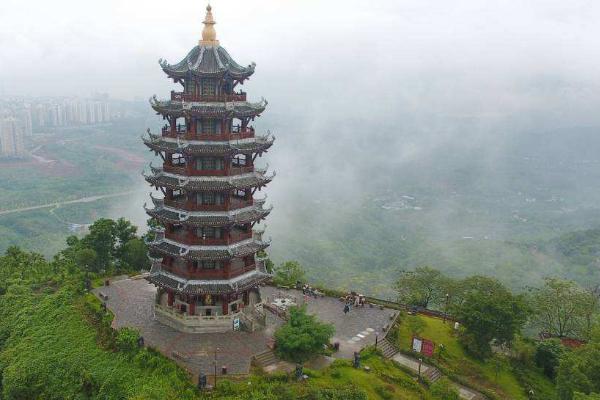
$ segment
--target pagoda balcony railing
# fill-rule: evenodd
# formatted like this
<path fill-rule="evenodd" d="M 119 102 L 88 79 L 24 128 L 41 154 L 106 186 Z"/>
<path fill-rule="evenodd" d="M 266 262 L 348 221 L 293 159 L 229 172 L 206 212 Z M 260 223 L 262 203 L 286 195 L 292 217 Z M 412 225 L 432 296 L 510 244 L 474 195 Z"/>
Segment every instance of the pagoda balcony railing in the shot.
<path fill-rule="evenodd" d="M 154 304 L 155 312 L 169 315 L 183 321 L 190 322 L 198 321 L 199 322 L 205 323 L 209 321 L 230 321 L 238 315 L 243 315 L 241 310 L 233 312 L 233 311 L 226 315 L 215 315 L 207 316 L 193 315 L 189 315 L 188 312 L 184 313 L 181 312 L 172 307 L 165 306 L 158 304 Z"/>
<path fill-rule="evenodd" d="M 187 201 L 183 198 L 171 199 L 163 198 L 163 204 L 168 207 L 189 211 L 225 211 L 248 207 L 254 205 L 253 199 L 243 200 L 245 199 L 230 198 L 229 204 L 213 204 L 215 205 L 197 204 L 191 201 Z"/>
<path fill-rule="evenodd" d="M 179 165 L 172 165 L 165 163 L 163 165 L 163 170 L 166 172 L 178 174 L 182 175 L 197 176 L 223 176 L 238 175 L 248 173 L 254 172 L 254 165 L 247 166 L 243 166 L 235 167 L 232 166 L 227 169 L 213 170 L 199 170 Z"/>
<path fill-rule="evenodd" d="M 174 137 L 178 135 L 185 135 L 187 132 L 187 126 L 184 124 L 179 124 L 172 128 L 168 125 L 166 125 L 162 128 L 162 132 L 163 136 L 172 136 Z"/>
<path fill-rule="evenodd" d="M 251 239 L 253 235 L 252 231 L 248 232 L 233 233 L 228 236 L 230 237 L 220 238 L 204 238 L 194 235 L 190 235 L 186 230 L 181 232 L 165 232 L 165 237 L 168 239 L 173 240 L 186 245 L 204 245 L 208 246 L 215 245 L 228 245 L 236 243 L 243 240 Z"/>
<path fill-rule="evenodd" d="M 233 269 L 224 268 L 222 269 L 201 269 L 199 268 L 194 271 L 186 268 L 182 269 L 180 268 L 176 269 L 164 264 L 161 262 L 157 262 L 155 267 L 153 263 L 154 270 L 157 271 L 163 270 L 181 277 L 188 279 L 230 279 L 255 269 L 257 265 L 253 264 L 247 265 L 241 268 Z"/>
<path fill-rule="evenodd" d="M 246 92 L 233 93 L 229 94 L 211 95 L 202 95 L 180 92 L 171 91 L 171 100 L 174 101 L 204 102 L 221 102 L 242 101 L 246 101 Z"/>
<path fill-rule="evenodd" d="M 234 130 L 230 132 L 220 133 L 200 133 L 188 132 L 185 125 L 178 125 L 178 128 L 172 129 L 168 126 L 162 127 L 162 137 L 177 138 L 188 140 L 209 140 L 214 141 L 235 140 L 246 139 L 255 137 L 255 132 L 254 128 L 250 127 L 244 129 Z"/>

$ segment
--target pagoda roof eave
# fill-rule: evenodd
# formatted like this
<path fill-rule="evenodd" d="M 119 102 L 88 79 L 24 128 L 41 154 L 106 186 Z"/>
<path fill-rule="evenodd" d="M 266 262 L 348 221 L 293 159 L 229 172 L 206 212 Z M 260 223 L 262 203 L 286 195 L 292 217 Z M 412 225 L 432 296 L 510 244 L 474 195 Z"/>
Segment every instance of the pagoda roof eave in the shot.
<path fill-rule="evenodd" d="M 166 60 L 160 59 L 159 63 L 163 71 L 170 77 L 176 79 L 183 79 L 191 77 L 223 77 L 228 76 L 234 79 L 241 80 L 249 78 L 255 72 L 255 62 L 245 67 L 237 63 L 229 54 L 226 49 L 218 45 L 197 45 L 191 49 L 185 57 L 179 62 L 175 64 L 169 64 Z"/>
<path fill-rule="evenodd" d="M 239 189 L 246 189 L 265 186 L 275 177 L 274 171 L 271 176 L 266 176 L 264 172 L 256 171 L 251 173 L 221 177 L 185 176 L 168 173 L 159 168 L 152 168 L 153 175 L 143 175 L 146 181 L 156 187 L 163 187 L 175 189 L 182 189 L 188 191 L 225 191 Z"/>
<path fill-rule="evenodd" d="M 142 137 L 144 144 L 154 151 L 177 152 L 186 155 L 216 154 L 223 155 L 245 153 L 262 153 L 267 151 L 272 145 L 275 139 L 274 137 L 268 135 L 258 136 L 254 138 L 226 141 L 216 142 L 188 140 L 184 139 L 166 138 L 159 135 L 149 134 L 149 137 Z"/>
<path fill-rule="evenodd" d="M 262 202 L 252 206 L 238 210 L 225 212 L 198 212 L 179 210 L 159 205 L 152 209 L 145 208 L 147 214 L 151 217 L 166 223 L 175 223 L 190 226 L 201 226 L 220 227 L 236 225 L 242 225 L 248 223 L 257 222 L 267 217 L 273 208 L 263 209 Z"/>
<path fill-rule="evenodd" d="M 260 102 L 255 103 L 244 101 L 220 102 L 189 102 L 177 100 L 158 100 L 154 95 L 150 100 L 151 107 L 160 115 L 167 115 L 177 117 L 191 115 L 210 117 L 223 117 L 227 118 L 236 117 L 254 117 L 258 116 L 265 110 L 268 103 L 263 97 Z"/>
<path fill-rule="evenodd" d="M 199 295 L 208 294 L 214 295 L 231 293 L 245 290 L 257 286 L 271 278 L 271 275 L 259 269 L 256 269 L 249 272 L 229 280 L 187 280 L 163 270 L 158 270 L 146 277 L 149 282 L 166 289 L 172 290 L 178 293 L 183 294 Z"/>
<path fill-rule="evenodd" d="M 221 246 L 202 246 L 184 245 L 168 239 L 162 238 L 149 243 L 149 248 L 151 253 L 166 256 L 180 257 L 187 260 L 199 261 L 206 260 L 230 260 L 234 258 L 241 258 L 265 249 L 271 244 L 255 238 L 248 239 L 231 245 Z"/>

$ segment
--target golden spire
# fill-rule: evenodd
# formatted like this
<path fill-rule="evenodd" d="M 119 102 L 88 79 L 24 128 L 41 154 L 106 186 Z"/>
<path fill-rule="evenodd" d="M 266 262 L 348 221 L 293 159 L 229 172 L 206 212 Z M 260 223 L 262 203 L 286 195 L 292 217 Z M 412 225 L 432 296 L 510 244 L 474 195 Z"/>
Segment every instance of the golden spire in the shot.
<path fill-rule="evenodd" d="M 203 22 L 204 26 L 202 33 L 202 40 L 199 41 L 199 45 L 204 46 L 218 46 L 219 42 L 216 38 L 216 32 L 214 28 L 215 22 L 211 11 L 212 9 L 210 3 L 206 8 L 207 13 Z"/>

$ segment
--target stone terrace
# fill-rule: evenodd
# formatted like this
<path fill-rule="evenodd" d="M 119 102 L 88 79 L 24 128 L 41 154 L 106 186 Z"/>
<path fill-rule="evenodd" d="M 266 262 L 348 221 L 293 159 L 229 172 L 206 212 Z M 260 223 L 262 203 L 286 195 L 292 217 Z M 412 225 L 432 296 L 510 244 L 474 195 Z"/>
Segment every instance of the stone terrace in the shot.
<path fill-rule="evenodd" d="M 251 332 L 236 332 L 200 334 L 181 333 L 156 321 L 153 315 L 153 307 L 156 290 L 154 286 L 142 279 L 124 279 L 112 282 L 110 286 L 93 289 L 96 296 L 101 292 L 108 296 L 107 306 L 115 315 L 112 327 L 117 328 L 126 326 L 138 329 L 144 338 L 146 344 L 157 349 L 180 364 L 195 376 L 201 371 L 211 376 L 214 370 L 214 352 L 217 347 L 217 366 L 219 375 L 222 366 L 227 366 L 229 374 L 248 374 L 252 356 L 268 349 L 267 343 L 271 340 L 274 331 L 282 321 L 267 312 L 267 327 L 264 331 Z M 389 323 L 393 310 L 386 309 L 381 310 L 377 307 L 352 308 L 346 316 L 343 312 L 343 304 L 338 299 L 323 297 L 317 299 L 309 298 L 307 302 L 308 311 L 317 315 L 320 320 L 334 324 L 337 331 L 333 340 L 340 342 L 340 351 L 334 355 L 339 358 L 351 358 L 354 351 L 358 351 L 367 345 L 374 343 L 376 334 L 381 334 L 383 326 Z M 279 294 L 296 297 L 300 305 L 305 301 L 300 290 L 282 290 L 268 286 L 261 288 L 263 300 L 272 299 Z"/>

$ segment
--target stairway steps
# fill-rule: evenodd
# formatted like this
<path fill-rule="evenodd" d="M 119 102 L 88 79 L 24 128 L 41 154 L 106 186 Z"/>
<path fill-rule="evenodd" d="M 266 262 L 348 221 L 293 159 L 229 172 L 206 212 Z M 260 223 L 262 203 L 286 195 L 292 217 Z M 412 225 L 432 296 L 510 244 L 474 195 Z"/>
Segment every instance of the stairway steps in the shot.
<path fill-rule="evenodd" d="M 433 383 L 440 379 L 442 376 L 441 372 L 436 368 L 431 368 L 425 375 L 431 383 Z"/>
<path fill-rule="evenodd" d="M 269 349 L 265 351 L 254 356 L 255 362 L 256 360 L 257 365 L 263 368 L 270 365 L 277 363 L 278 361 L 277 357 L 273 351 Z"/>
<path fill-rule="evenodd" d="M 385 338 L 378 343 L 378 347 L 382 353 L 385 358 L 391 358 L 396 354 L 398 353 L 398 350 Z"/>

